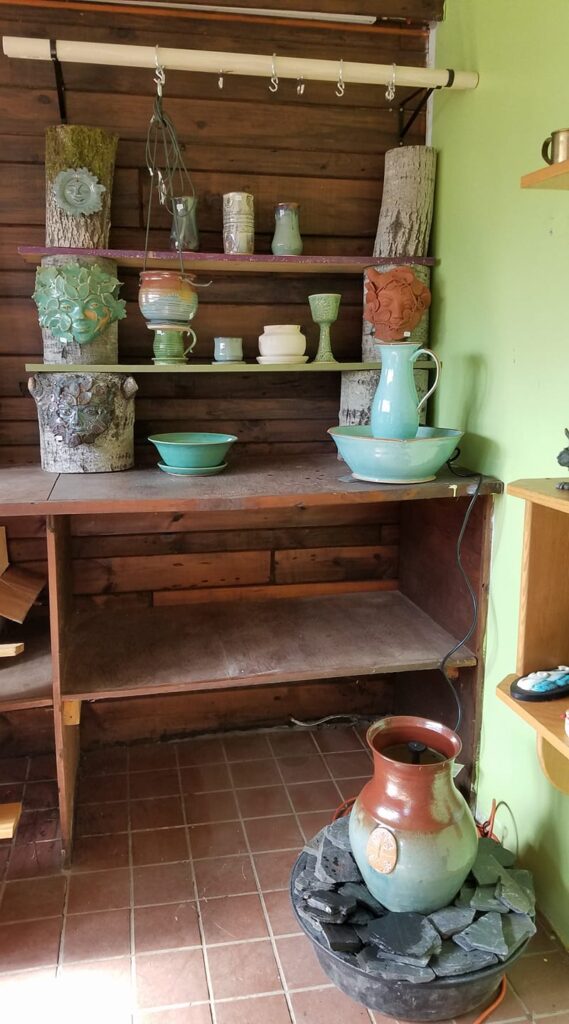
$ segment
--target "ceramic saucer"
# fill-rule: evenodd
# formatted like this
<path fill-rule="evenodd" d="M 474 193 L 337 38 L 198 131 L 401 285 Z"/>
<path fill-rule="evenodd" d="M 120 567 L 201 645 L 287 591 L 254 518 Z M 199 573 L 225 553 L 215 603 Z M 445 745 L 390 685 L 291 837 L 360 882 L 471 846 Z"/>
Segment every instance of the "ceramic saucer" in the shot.
<path fill-rule="evenodd" d="M 257 357 L 257 362 L 261 364 L 296 364 L 307 363 L 309 356 L 295 356 L 261 356 Z"/>
<path fill-rule="evenodd" d="M 187 476 L 191 477 L 200 476 L 210 476 L 218 474 L 224 470 L 227 466 L 226 462 L 214 467 L 192 467 L 194 468 L 168 466 L 159 462 L 158 466 L 160 470 L 174 476 Z"/>

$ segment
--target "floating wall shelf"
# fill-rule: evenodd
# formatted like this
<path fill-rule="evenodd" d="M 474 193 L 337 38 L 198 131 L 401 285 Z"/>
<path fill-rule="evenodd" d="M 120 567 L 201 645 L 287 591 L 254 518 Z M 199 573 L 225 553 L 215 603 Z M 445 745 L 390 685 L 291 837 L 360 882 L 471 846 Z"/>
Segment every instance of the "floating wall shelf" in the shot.
<path fill-rule="evenodd" d="M 434 265 L 436 261 L 431 257 L 315 256 L 276 256 L 263 254 L 241 255 L 217 253 L 200 253 L 186 252 L 182 254 L 184 269 L 188 271 L 213 273 L 218 272 L 255 273 L 270 274 L 274 273 L 305 274 L 329 273 L 359 275 L 369 266 L 417 265 Z M 125 250 L 55 247 L 22 246 L 17 249 L 26 262 L 38 265 L 44 257 L 61 255 L 83 257 L 87 256 L 110 259 L 123 267 L 130 267 L 142 270 L 145 263 L 145 253 L 141 250 Z M 180 270 L 180 258 L 176 252 L 168 251 L 149 251 L 146 260 L 146 269 Z"/>
<path fill-rule="evenodd" d="M 521 185 L 522 189 L 569 190 L 569 160 L 542 167 L 538 170 L 522 176 L 521 181 Z"/>
<path fill-rule="evenodd" d="M 262 364 L 245 363 L 221 364 L 208 363 L 204 364 L 156 365 L 147 363 L 139 364 L 56 364 L 30 363 L 25 365 L 26 371 L 34 373 L 100 373 L 104 372 L 137 374 L 144 373 L 180 373 L 184 374 L 205 373 L 228 373 L 251 372 L 255 373 L 270 372 L 335 372 L 376 370 L 381 365 L 377 362 L 346 362 L 282 364 Z M 432 364 L 427 361 L 417 361 L 415 368 L 431 368 Z"/>

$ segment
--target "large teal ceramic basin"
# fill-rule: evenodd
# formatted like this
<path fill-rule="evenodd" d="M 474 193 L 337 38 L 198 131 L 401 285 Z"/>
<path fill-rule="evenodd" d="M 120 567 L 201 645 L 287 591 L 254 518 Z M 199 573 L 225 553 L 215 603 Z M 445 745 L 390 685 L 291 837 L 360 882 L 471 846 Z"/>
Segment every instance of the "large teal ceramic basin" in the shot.
<path fill-rule="evenodd" d="M 462 431 L 451 429 L 428 427 L 419 427 L 416 438 L 406 439 L 372 438 L 370 426 L 338 426 L 328 430 L 343 458 L 356 478 L 367 481 L 382 483 L 406 483 L 425 482 L 433 479 L 438 471 L 452 454 L 463 435 Z"/>
<path fill-rule="evenodd" d="M 169 466 L 188 468 L 206 468 L 218 466 L 225 461 L 225 457 L 230 448 L 238 438 L 234 435 L 210 432 L 180 432 L 154 435 L 148 438 L 156 447 L 160 454 L 162 462 Z"/>

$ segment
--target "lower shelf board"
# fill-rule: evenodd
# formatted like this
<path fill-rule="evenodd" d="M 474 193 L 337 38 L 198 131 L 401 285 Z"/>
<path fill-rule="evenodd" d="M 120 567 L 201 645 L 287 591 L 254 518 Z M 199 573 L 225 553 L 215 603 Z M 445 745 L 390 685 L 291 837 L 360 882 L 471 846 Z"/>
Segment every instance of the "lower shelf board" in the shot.
<path fill-rule="evenodd" d="M 78 613 L 72 626 L 63 690 L 67 698 L 94 700 L 172 692 L 220 690 L 315 680 L 435 669 L 456 640 L 400 592 L 388 591 L 334 596 L 149 608 Z M 450 668 L 476 665 L 476 657 L 464 646 L 449 661 Z"/>
<path fill-rule="evenodd" d="M 497 688 L 497 696 L 504 704 L 512 710 L 535 730 L 538 736 L 546 741 L 569 760 L 569 738 L 565 734 L 563 714 L 565 710 L 569 708 L 569 701 L 567 697 L 549 701 L 539 702 L 526 702 L 515 700 L 510 696 L 510 683 L 519 677 L 513 674 L 506 677 Z"/>
<path fill-rule="evenodd" d="M 23 635 L 24 651 L 12 659 L 0 659 L 0 713 L 9 711 L 52 706 L 52 669 L 50 651 L 49 629 L 47 623 L 38 623 L 25 627 Z"/>

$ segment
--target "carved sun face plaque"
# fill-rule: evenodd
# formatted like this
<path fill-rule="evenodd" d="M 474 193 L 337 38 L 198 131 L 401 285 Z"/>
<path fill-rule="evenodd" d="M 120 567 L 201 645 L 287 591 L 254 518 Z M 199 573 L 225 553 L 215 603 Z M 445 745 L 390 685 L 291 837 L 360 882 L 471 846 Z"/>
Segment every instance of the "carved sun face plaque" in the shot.
<path fill-rule="evenodd" d="M 89 215 L 99 211 L 102 206 L 101 196 L 107 190 L 87 168 L 71 168 L 60 172 L 53 181 L 53 193 L 56 204 L 62 211 L 72 216 Z"/>

